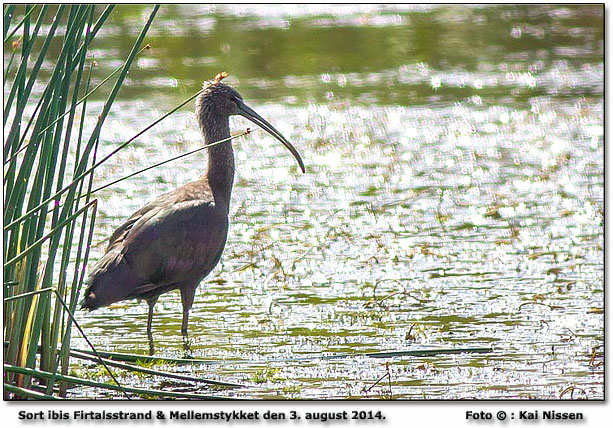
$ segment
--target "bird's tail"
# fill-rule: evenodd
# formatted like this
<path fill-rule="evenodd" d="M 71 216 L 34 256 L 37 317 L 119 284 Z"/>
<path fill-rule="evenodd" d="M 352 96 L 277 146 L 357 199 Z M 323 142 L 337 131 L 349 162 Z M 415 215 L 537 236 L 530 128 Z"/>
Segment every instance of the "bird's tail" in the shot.
<path fill-rule="evenodd" d="M 94 310 L 128 298 L 133 285 L 137 282 L 133 272 L 121 253 L 111 251 L 103 256 L 93 270 L 88 279 L 84 297 L 81 303 L 81 309 Z"/>

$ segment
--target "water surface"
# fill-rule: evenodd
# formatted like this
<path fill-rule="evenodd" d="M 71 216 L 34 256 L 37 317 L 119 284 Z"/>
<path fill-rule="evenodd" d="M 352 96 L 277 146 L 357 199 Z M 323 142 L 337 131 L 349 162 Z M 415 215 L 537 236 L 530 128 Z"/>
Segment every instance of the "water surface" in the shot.
<path fill-rule="evenodd" d="M 224 70 L 248 103 L 269 120 L 300 150 L 308 169 L 303 176 L 288 151 L 261 130 L 236 141 L 237 171 L 231 209 L 231 227 L 222 262 L 199 287 L 190 319 L 193 355 L 219 364 L 160 368 L 249 385 L 246 389 L 214 392 L 219 395 L 264 398 L 381 398 L 412 399 L 505 398 L 604 398 L 603 127 L 603 8 L 599 6 L 329 6 L 169 5 L 162 7 L 147 39 L 153 48 L 140 56 L 105 126 L 100 153 L 105 154 L 199 89 L 203 81 Z M 201 152 L 98 192 L 101 212 L 91 262 L 101 256 L 105 238 L 131 214 L 152 198 L 202 175 L 207 161 Z M 202 145 L 191 105 L 159 124 L 110 161 L 96 177 L 100 184 Z M 92 313 L 79 313 L 79 320 L 98 349 L 146 354 L 146 304 L 124 302 Z M 97 44 L 95 80 L 100 81 L 124 60 L 150 6 L 118 6 Z M 154 334 L 159 355 L 182 356 L 180 293 L 162 295 L 156 307 Z M 492 353 L 375 359 L 357 355 L 363 352 L 491 346 Z M 240 117 L 230 123 L 236 132 L 252 125 Z M 125 379 L 159 388 L 162 379 Z M 353 355 L 339 360 L 317 358 L 338 353 Z M 101 393 L 88 389 L 73 391 L 75 397 Z M 85 343 L 75 335 L 74 347 L 85 348 Z"/>

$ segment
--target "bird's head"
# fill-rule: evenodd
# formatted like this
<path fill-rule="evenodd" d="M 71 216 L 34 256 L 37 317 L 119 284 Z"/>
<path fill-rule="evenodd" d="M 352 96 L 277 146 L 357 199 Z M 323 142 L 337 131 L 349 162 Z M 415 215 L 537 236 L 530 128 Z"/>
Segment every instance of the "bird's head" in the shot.
<path fill-rule="evenodd" d="M 227 124 L 229 116 L 236 115 L 241 115 L 257 125 L 281 142 L 295 157 L 303 173 L 305 172 L 305 166 L 299 154 L 292 144 L 284 137 L 275 128 L 252 109 L 245 104 L 241 95 L 234 88 L 221 82 L 228 74 L 223 72 L 217 75 L 213 81 L 208 81 L 204 83 L 202 92 L 196 100 L 196 113 L 202 131 L 207 134 L 207 129 L 211 126 L 215 126 L 222 122 Z"/>
<path fill-rule="evenodd" d="M 226 118 L 232 115 L 236 115 L 240 114 L 239 105 L 242 104 L 242 96 L 232 87 L 223 83 L 222 80 L 227 77 L 227 73 L 223 72 L 217 75 L 213 81 L 204 81 L 203 90 L 196 101 L 196 110 L 200 118 L 209 121 L 213 120 L 212 116 L 216 116 L 219 118 Z"/>

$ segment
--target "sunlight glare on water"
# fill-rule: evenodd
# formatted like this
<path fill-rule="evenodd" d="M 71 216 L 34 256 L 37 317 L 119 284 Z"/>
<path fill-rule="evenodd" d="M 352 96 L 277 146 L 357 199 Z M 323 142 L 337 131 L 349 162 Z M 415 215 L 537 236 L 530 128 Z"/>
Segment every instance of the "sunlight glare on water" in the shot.
<path fill-rule="evenodd" d="M 395 398 L 410 399 L 505 398 L 558 398 L 570 385 L 576 388 L 573 398 L 603 399 L 604 162 L 603 95 L 603 7 L 591 5 L 455 6 L 324 5 L 265 7 L 254 5 L 165 5 L 146 40 L 153 48 L 138 58 L 102 132 L 100 155 L 106 154 L 198 90 L 204 81 L 225 69 L 246 102 L 282 132 L 302 153 L 308 172 L 303 176 L 290 153 L 261 129 L 235 141 L 237 167 L 228 240 L 221 263 L 199 287 L 189 321 L 194 356 L 224 363 L 171 369 L 250 386 L 215 394 L 255 398 Z M 99 215 L 89 267 L 104 251 L 106 237 L 145 202 L 198 177 L 206 170 L 206 155 L 201 152 L 136 176 L 99 192 Z M 190 105 L 163 121 L 109 161 L 96 176 L 98 185 L 201 146 L 202 140 Z M 91 341 L 101 350 L 146 354 L 146 305 L 131 301 L 77 316 Z M 96 46 L 95 85 L 124 61 L 148 6 L 119 5 Z M 156 307 L 153 332 L 160 355 L 182 356 L 180 293 L 163 294 Z M 379 351 L 492 347 L 492 353 L 409 357 L 373 358 L 357 355 Z M 233 132 L 256 127 L 241 118 L 232 118 Z M 92 112 L 103 105 L 104 89 L 92 101 Z M 71 390 L 74 397 L 96 395 L 96 390 Z M 85 342 L 75 334 L 73 347 L 85 349 Z M 375 384 L 387 371 L 389 366 L 390 383 Z M 350 354 L 345 358 L 326 358 L 336 354 Z M 96 117 L 85 120 L 92 129 Z"/>

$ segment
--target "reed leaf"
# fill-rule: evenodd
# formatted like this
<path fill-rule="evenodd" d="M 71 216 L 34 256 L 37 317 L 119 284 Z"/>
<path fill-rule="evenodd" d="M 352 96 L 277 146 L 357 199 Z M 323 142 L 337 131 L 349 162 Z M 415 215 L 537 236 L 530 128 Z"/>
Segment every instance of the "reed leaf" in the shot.
<path fill-rule="evenodd" d="M 26 213 L 16 218 L 4 226 L 5 232 L 11 229 L 31 216 L 38 211 L 42 209 L 50 202 L 66 192 L 70 191 L 74 186 L 100 166 L 134 141 L 139 137 L 159 123 L 174 113 L 194 99 L 203 91 L 201 90 L 191 96 L 149 125 L 144 128 L 131 138 L 119 146 L 89 168 L 83 172 L 77 173 L 82 170 L 80 164 L 75 174 L 77 176 L 72 182 L 64 187 L 53 195 L 41 202 L 36 206 L 28 209 Z"/>
<path fill-rule="evenodd" d="M 197 399 L 200 400 L 229 400 L 229 398 L 199 394 L 186 393 L 170 391 L 165 391 L 150 389 L 131 387 L 124 387 L 125 391 L 140 395 L 164 398 Z M 81 385 L 109 390 L 118 390 L 118 386 L 114 385 L 78 377 L 58 374 L 54 376 L 59 380 L 65 381 L 77 385 Z M 25 374 L 30 376 L 34 376 L 43 379 L 49 379 L 54 375 L 48 372 L 4 364 L 4 370 L 11 373 Z"/>
<path fill-rule="evenodd" d="M 186 381 L 227 387 L 232 388 L 241 388 L 245 385 L 195 377 L 188 375 L 167 372 L 150 368 L 119 362 L 111 359 L 103 358 L 104 362 L 109 366 L 127 370 L 134 372 L 138 372 L 157 376 Z M 74 350 L 70 350 L 70 355 L 75 358 L 93 361 L 98 361 L 98 358 L 90 354 Z M 137 359 L 135 363 L 143 363 L 142 359 Z M 160 360 L 155 361 L 156 362 L 164 362 Z"/>
<path fill-rule="evenodd" d="M 14 12 L 16 5 L 14 4 L 9 4 L 4 7 L 3 25 L 4 31 L 3 38 L 6 38 L 9 28 Z"/>
<path fill-rule="evenodd" d="M 34 11 L 38 5 L 35 6 L 28 11 L 26 13 L 22 19 L 11 32 L 10 34 L 4 36 L 4 43 L 6 43 L 21 27 L 24 23 Z M 9 23 L 5 22 L 5 33 L 8 29 L 8 27 Z M 14 11 L 14 4 L 12 8 Z"/>
<path fill-rule="evenodd" d="M 97 200 L 90 198 L 94 175 L 98 165 L 95 154 L 102 128 L 137 54 L 141 52 L 144 39 L 160 6 L 153 7 L 122 66 L 104 81 L 116 78 L 100 113 L 88 110 L 87 99 L 99 86 L 91 90 L 92 68 L 87 59 L 96 36 L 115 7 L 90 4 L 31 5 L 8 5 L 4 7 L 5 44 L 17 37 L 13 55 L 3 73 L 8 80 L 4 108 L 5 139 L 3 149 L 5 170 L 4 181 L 4 245 L 3 254 L 4 284 L 4 361 L 12 367 L 22 367 L 25 371 L 8 371 L 5 377 L 4 399 L 23 398 L 48 399 L 66 395 L 69 379 L 65 378 L 69 368 L 71 330 L 73 325 L 81 332 L 93 353 L 97 353 L 74 319 L 79 293 L 84 279 L 83 264 L 87 263 L 96 215 Z M 46 385 L 44 394 L 32 385 L 33 369 Z M 94 130 L 86 135 L 84 117 L 98 117 Z M 52 65 L 51 74 L 43 82 L 40 73 L 43 63 Z M 99 356 L 98 361 L 103 364 L 114 381 L 113 389 L 126 392 Z M 51 44 L 60 48 L 59 54 L 49 55 Z M 81 105 L 81 119 L 77 120 L 76 111 Z M 35 93 L 34 86 L 45 88 Z M 72 162 L 74 169 L 66 170 Z M 9 29 L 12 21 L 18 23 Z M 16 54 L 19 44 L 22 52 Z"/>
<path fill-rule="evenodd" d="M 5 396 L 12 393 L 16 396 L 20 397 L 33 399 L 40 400 L 61 400 L 61 398 L 51 395 L 46 394 L 28 389 L 14 386 L 10 384 L 5 383 L 4 388 Z"/>

